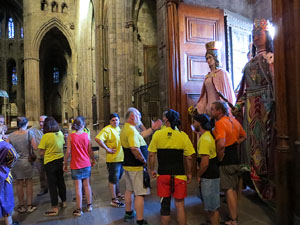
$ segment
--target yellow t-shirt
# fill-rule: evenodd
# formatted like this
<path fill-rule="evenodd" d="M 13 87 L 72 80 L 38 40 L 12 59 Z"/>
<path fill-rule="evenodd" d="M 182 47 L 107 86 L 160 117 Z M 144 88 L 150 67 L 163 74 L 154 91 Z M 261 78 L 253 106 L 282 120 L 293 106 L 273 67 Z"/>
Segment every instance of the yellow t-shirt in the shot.
<path fill-rule="evenodd" d="M 163 129 L 155 132 L 150 143 L 148 150 L 150 152 L 157 152 L 158 149 L 173 149 L 184 150 L 184 156 L 189 156 L 195 153 L 194 147 L 193 146 L 188 136 L 185 132 L 177 130 L 178 129 L 174 130 L 170 127 L 167 127 Z M 179 175 L 174 177 L 178 178 L 176 179 L 187 180 L 187 178 L 185 175 Z"/>
<path fill-rule="evenodd" d="M 41 149 L 45 150 L 44 160 L 44 164 L 46 164 L 57 159 L 64 157 L 63 149 L 64 141 L 64 136 L 61 131 L 59 131 L 55 133 L 53 132 L 47 133 L 43 135 L 39 145 L 38 148 Z"/>
<path fill-rule="evenodd" d="M 143 138 L 134 126 L 128 123 L 125 123 L 120 135 L 121 143 L 122 147 L 125 148 L 135 147 L 140 148 L 140 146 L 142 146 L 146 145 L 146 143 Z M 143 170 L 143 167 L 141 166 L 133 167 L 127 166 L 123 166 L 124 170 L 131 171 L 139 171 Z"/>
<path fill-rule="evenodd" d="M 124 158 L 124 155 L 123 150 L 121 144 L 120 137 L 120 133 L 121 129 L 118 127 L 114 127 L 110 125 L 108 125 L 102 129 L 96 137 L 96 139 L 98 139 L 104 142 L 107 147 L 112 149 L 116 149 L 116 151 L 114 154 L 106 153 L 106 162 L 123 162 Z"/>
<path fill-rule="evenodd" d="M 209 155 L 209 159 L 211 159 L 215 158 L 217 154 L 216 153 L 216 148 L 215 141 L 212 135 L 211 135 L 210 131 L 205 131 L 201 136 L 197 144 L 197 151 L 199 156 L 199 158 L 201 154 L 205 155 Z"/>

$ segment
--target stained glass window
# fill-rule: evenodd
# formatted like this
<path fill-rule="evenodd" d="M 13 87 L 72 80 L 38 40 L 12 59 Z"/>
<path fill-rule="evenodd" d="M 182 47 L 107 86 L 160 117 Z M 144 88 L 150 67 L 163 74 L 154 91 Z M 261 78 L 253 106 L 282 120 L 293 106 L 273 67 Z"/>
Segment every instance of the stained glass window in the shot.
<path fill-rule="evenodd" d="M 8 38 L 14 38 L 14 26 L 13 19 L 11 18 L 9 18 L 8 23 Z"/>
<path fill-rule="evenodd" d="M 18 78 L 16 73 L 16 69 L 15 66 L 12 70 L 12 83 L 13 85 L 17 85 L 18 83 Z"/>
<path fill-rule="evenodd" d="M 54 67 L 53 70 L 53 83 L 59 83 L 59 72 L 58 68 Z"/>
<path fill-rule="evenodd" d="M 20 37 L 23 39 L 24 38 L 23 27 L 21 27 L 20 30 Z"/>

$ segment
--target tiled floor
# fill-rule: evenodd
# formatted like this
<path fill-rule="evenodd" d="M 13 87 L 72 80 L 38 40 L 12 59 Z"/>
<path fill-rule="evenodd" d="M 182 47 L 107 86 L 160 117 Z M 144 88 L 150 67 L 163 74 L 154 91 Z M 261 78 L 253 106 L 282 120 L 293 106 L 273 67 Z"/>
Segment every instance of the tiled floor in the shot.
<path fill-rule="evenodd" d="M 43 212 L 47 210 L 50 206 L 50 200 L 48 194 L 41 197 L 35 197 L 39 190 L 39 182 L 36 176 L 34 180 L 34 196 L 34 200 L 39 209 L 31 214 L 22 214 L 14 213 L 13 218 L 23 224 L 30 224 L 53 225 L 59 224 L 72 225 L 126 225 L 132 225 L 135 221 L 123 223 L 124 209 L 113 208 L 109 206 L 110 200 L 110 196 L 107 184 L 107 174 L 104 156 L 101 152 L 99 167 L 95 166 L 92 172 L 92 184 L 94 203 L 93 201 L 94 210 L 83 214 L 80 218 L 73 217 L 72 212 L 75 207 L 75 203 L 71 201 L 75 194 L 74 186 L 69 173 L 65 175 L 67 190 L 68 206 L 60 211 L 59 216 L 50 218 L 43 216 Z M 275 218 L 275 213 L 261 201 L 254 193 L 250 195 L 241 195 L 239 199 L 239 225 L 272 225 Z M 198 189 L 196 179 L 188 186 L 188 196 L 185 201 L 185 209 L 186 209 L 188 225 L 199 225 L 206 221 L 205 213 L 202 208 L 200 200 L 197 196 Z M 156 195 L 156 186 L 155 181 L 152 181 L 152 194 L 145 199 L 145 217 L 152 225 L 160 225 L 160 216 L 159 212 L 160 208 L 159 199 Z M 170 224 L 177 224 L 176 219 L 176 209 L 172 201 L 172 220 Z M 220 211 L 223 218 L 227 212 L 226 205 L 223 198 Z M 124 179 L 121 179 L 121 190 L 124 190 Z M 0 225 L 4 224 L 2 219 Z"/>

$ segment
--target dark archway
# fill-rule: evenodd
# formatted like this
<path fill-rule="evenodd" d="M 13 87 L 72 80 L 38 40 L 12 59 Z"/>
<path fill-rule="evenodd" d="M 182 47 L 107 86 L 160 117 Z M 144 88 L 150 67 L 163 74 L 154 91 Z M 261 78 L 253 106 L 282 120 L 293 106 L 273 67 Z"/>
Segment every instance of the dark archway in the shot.
<path fill-rule="evenodd" d="M 64 35 L 58 28 L 55 27 L 48 31 L 42 40 L 39 51 L 40 59 L 40 76 L 41 98 L 41 113 L 49 116 L 53 116 L 58 122 L 62 122 L 62 98 L 64 87 L 69 85 L 67 79 L 68 68 L 71 68 L 69 64 L 71 61 L 71 49 L 69 43 L 67 39 Z"/>

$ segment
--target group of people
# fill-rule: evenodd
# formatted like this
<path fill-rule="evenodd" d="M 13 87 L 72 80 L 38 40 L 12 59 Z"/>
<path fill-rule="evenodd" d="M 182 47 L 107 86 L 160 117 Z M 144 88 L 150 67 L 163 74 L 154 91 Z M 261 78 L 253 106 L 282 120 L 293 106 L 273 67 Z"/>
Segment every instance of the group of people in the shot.
<path fill-rule="evenodd" d="M 0 188 L 1 196 L 1 217 L 4 216 L 7 224 L 19 224 L 11 221 L 11 214 L 14 208 L 14 201 L 12 187 L 12 178 L 16 179 L 16 190 L 18 201 L 18 205 L 15 209 L 20 213 L 31 213 L 38 209 L 36 205 L 32 204 L 33 194 L 33 187 L 32 183 L 33 171 L 34 165 L 39 169 L 41 190 L 38 196 L 45 194 L 49 191 L 51 202 L 51 208 L 44 213 L 44 216 L 57 216 L 59 213 L 59 206 L 66 207 L 66 187 L 64 179 L 64 171 L 68 172 L 68 160 L 71 152 L 72 155 L 70 164 L 72 180 L 74 180 L 76 192 L 76 203 L 77 207 L 73 212 L 74 217 L 82 215 L 82 197 L 81 188 L 83 184 L 87 200 L 87 211 L 92 211 L 92 203 L 91 190 L 89 180 L 91 173 L 91 167 L 95 162 L 94 156 L 91 147 L 91 143 L 89 135 L 84 132 L 85 125 L 85 121 L 84 117 L 77 117 L 74 121 L 72 127 L 73 133 L 68 136 L 66 153 L 64 153 L 64 137 L 57 122 L 53 117 L 41 116 L 39 121 L 40 127 L 35 127 L 28 129 L 28 120 L 24 117 L 17 117 L 17 124 L 18 130 L 10 134 L 9 136 L 5 135 L 6 127 L 4 123 L 4 116 L 0 116 L 0 126 L 1 130 L 0 135 L 1 157 L 1 174 L 5 179 L 1 179 L 1 184 Z M 25 201 L 24 186 L 26 189 L 26 203 Z M 61 200 L 60 206 L 59 204 L 58 195 Z"/>
<path fill-rule="evenodd" d="M 210 42 L 206 44 L 207 51 L 205 57 L 211 71 L 205 78 L 196 111 L 193 115 L 193 129 L 199 136 L 197 147 L 198 158 L 197 177 L 200 186 L 203 203 L 213 225 L 220 224 L 220 216 L 218 210 L 220 206 L 220 189 L 225 192 L 229 211 L 229 215 L 224 224 L 237 225 L 237 192 L 241 160 L 250 167 L 251 177 L 258 192 L 263 199 L 272 200 L 274 191 L 269 178 L 272 176 L 272 147 L 274 143 L 274 101 L 272 59 L 272 46 L 266 20 L 255 20 L 253 32 L 253 57 L 245 67 L 236 104 L 229 74 L 219 66 L 218 42 Z M 171 197 L 175 197 L 175 205 L 177 209 L 177 220 L 180 225 L 186 225 L 186 217 L 184 209 L 184 199 L 187 195 L 187 184 L 191 182 L 192 155 L 196 152 L 187 134 L 180 130 L 180 117 L 178 112 L 170 109 L 163 114 L 163 127 L 161 119 L 154 122 L 148 130 L 141 124 L 141 113 L 135 108 L 129 108 L 125 115 L 125 123 L 123 129 L 119 128 L 120 118 L 116 112 L 110 115 L 109 125 L 103 128 L 94 140 L 106 151 L 106 162 L 108 174 L 108 184 L 111 196 L 110 206 L 125 209 L 124 221 L 136 218 L 137 225 L 147 225 L 148 223 L 144 218 L 144 197 L 150 194 L 150 176 L 157 181 L 157 194 L 160 198 L 161 210 L 161 224 L 166 225 L 170 223 L 170 211 Z M 91 166 L 95 163 L 89 134 L 85 128 L 85 121 L 83 117 L 76 117 L 72 125 L 72 134 L 68 135 L 66 152 L 63 151 L 64 137 L 53 117 L 40 116 L 40 127 L 27 130 L 28 121 L 24 116 L 17 119 L 18 130 L 8 136 L 5 135 L 5 127 L 0 120 L 1 174 L 6 180 L 1 179 L 0 188 L 1 198 L 4 190 L 12 196 L 11 173 L 17 182 L 18 212 L 32 212 L 38 208 L 32 202 L 32 160 L 35 150 L 38 149 L 38 166 L 40 174 L 41 196 L 49 190 L 52 208 L 44 213 L 45 216 L 55 216 L 59 214 L 58 195 L 61 200 L 61 206 L 66 207 L 66 189 L 63 173 L 68 171 L 68 160 L 71 155 L 70 169 L 76 192 L 76 208 L 73 212 L 74 216 L 82 216 L 82 189 L 87 197 L 87 211 L 92 211 L 92 197 L 90 185 Z M 11 215 L 13 207 L 13 198 L 6 198 L 7 201 L 1 202 L 0 216 L 5 216 L 7 224 L 12 224 Z M 124 195 L 120 192 L 119 181 L 124 173 L 126 188 Z M 149 147 L 144 139 L 153 134 Z M 238 146 L 244 142 L 245 149 L 239 152 Z M 26 186 L 26 204 L 24 198 L 24 186 Z M 156 159 L 158 163 L 157 170 L 155 165 Z"/>

